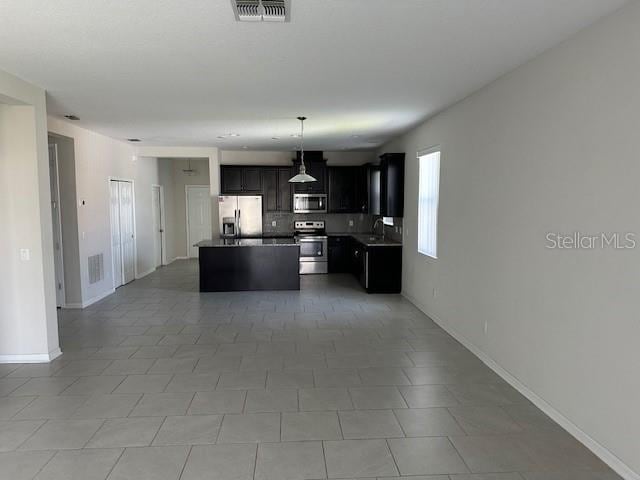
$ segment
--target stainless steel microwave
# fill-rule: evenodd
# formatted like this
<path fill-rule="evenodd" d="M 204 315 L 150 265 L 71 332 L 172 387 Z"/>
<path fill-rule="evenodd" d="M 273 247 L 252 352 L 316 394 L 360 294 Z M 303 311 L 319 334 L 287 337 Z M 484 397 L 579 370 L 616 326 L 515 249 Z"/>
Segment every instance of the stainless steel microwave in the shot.
<path fill-rule="evenodd" d="M 294 213 L 327 213 L 327 194 L 294 194 Z"/>

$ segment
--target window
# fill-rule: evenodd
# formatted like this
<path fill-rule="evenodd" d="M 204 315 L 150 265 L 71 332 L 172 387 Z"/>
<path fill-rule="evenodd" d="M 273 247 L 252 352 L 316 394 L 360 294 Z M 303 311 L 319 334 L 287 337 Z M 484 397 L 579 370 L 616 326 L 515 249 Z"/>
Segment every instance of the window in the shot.
<path fill-rule="evenodd" d="M 437 220 L 438 214 L 439 192 L 440 150 L 434 148 L 418 153 L 419 165 L 419 184 L 418 227 L 418 252 L 425 255 L 433 258 L 437 258 Z"/>
<path fill-rule="evenodd" d="M 384 225 L 392 226 L 394 225 L 394 221 L 393 217 L 383 217 L 383 221 Z"/>

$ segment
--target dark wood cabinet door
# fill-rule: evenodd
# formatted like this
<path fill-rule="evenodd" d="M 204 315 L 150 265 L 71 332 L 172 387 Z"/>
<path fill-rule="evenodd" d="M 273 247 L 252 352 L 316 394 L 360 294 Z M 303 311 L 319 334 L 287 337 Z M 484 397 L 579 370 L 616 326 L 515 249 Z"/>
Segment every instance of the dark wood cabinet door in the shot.
<path fill-rule="evenodd" d="M 365 165 L 360 167 L 356 167 L 354 175 L 355 189 L 355 207 L 354 212 L 361 213 L 369 213 L 369 190 L 368 169 Z"/>
<path fill-rule="evenodd" d="M 380 183 L 381 187 L 380 201 L 380 214 L 388 217 L 403 217 L 404 197 L 404 153 L 382 154 L 380 167 L 381 177 Z"/>
<path fill-rule="evenodd" d="M 338 213 L 368 213 L 368 189 L 366 171 L 366 167 L 349 167 L 329 167 L 327 176 L 328 180 L 328 202 L 329 212 Z"/>
<path fill-rule="evenodd" d="M 278 168 L 262 168 L 262 178 L 263 210 L 266 212 L 273 212 L 279 210 L 278 199 L 279 201 L 278 180 Z"/>
<path fill-rule="evenodd" d="M 250 193 L 261 193 L 262 189 L 261 167 L 243 167 L 242 172 L 242 182 L 243 192 Z"/>
<path fill-rule="evenodd" d="M 277 198 L 278 196 L 277 207 L 278 211 L 287 212 L 292 212 L 292 189 L 289 180 L 293 175 L 292 173 L 292 169 L 288 167 L 282 167 L 277 169 Z"/>
<path fill-rule="evenodd" d="M 234 194 L 242 192 L 242 168 L 233 166 L 221 166 L 221 194 Z"/>
<path fill-rule="evenodd" d="M 328 246 L 328 265 L 329 273 L 352 273 L 353 269 L 352 252 L 352 246 L 351 237 L 345 236 L 333 237 L 329 237 Z"/>

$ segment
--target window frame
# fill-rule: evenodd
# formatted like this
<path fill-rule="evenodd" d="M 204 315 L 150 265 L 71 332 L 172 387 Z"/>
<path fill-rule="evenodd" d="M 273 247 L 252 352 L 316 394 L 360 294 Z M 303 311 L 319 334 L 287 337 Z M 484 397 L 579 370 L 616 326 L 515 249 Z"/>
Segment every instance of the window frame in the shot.
<path fill-rule="evenodd" d="M 416 156 L 418 163 L 418 202 L 417 228 L 417 250 L 420 255 L 432 259 L 437 260 L 438 256 L 438 230 L 439 218 L 440 196 L 442 149 L 440 145 L 435 145 L 428 148 L 424 149 L 418 151 Z M 422 168 L 421 159 L 434 153 L 438 153 L 437 184 L 437 190 L 433 196 L 435 196 L 435 209 L 429 209 L 435 212 L 435 243 L 431 252 L 426 249 L 423 249 L 420 241 L 421 231 L 421 225 L 423 221 L 421 213 L 421 209 L 423 202 L 423 196 L 421 190 Z"/>

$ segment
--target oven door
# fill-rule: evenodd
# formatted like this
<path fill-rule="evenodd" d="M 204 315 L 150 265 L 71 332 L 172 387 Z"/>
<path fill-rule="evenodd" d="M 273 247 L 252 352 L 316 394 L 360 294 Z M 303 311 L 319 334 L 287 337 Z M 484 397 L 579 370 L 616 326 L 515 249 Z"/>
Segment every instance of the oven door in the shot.
<path fill-rule="evenodd" d="M 294 194 L 294 213 L 327 213 L 327 198 L 326 194 Z"/>
<path fill-rule="evenodd" d="M 300 245 L 300 266 L 299 273 L 303 274 L 328 273 L 328 242 L 327 237 L 300 237 L 295 240 Z"/>

